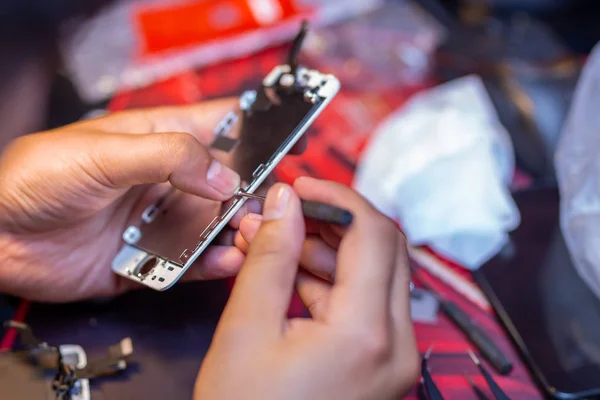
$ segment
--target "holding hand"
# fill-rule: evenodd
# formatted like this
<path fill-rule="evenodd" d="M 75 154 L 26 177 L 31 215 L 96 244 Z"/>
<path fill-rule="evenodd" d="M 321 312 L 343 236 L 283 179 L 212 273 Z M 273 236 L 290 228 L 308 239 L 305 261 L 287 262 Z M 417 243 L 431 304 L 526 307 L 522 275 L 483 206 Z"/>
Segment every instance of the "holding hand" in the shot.
<path fill-rule="evenodd" d="M 236 244 L 248 253 L 216 332 L 214 340 L 200 371 L 195 392 L 195 399 L 370 399 L 395 399 L 406 393 L 418 377 L 419 358 L 409 311 L 410 279 L 404 239 L 392 222 L 372 208 L 367 201 L 350 189 L 338 184 L 301 177 L 294 185 L 297 195 L 289 186 L 276 185 L 269 191 L 262 218 L 251 214 L 242 220 Z M 354 215 L 353 224 L 346 231 L 326 226 L 316 227 L 307 238 L 298 195 L 307 200 L 320 201 L 349 210 Z M 295 284 L 313 319 L 286 319 L 286 312 Z"/>
<path fill-rule="evenodd" d="M 25 136 L 16 140 L 7 147 L 0 158 L 0 293 L 8 293 L 34 300 L 53 301 L 68 301 L 117 294 L 140 285 L 115 275 L 110 268 L 112 260 L 122 245 L 121 236 L 126 227 L 139 219 L 142 211 L 172 187 L 205 199 L 200 209 L 193 210 L 194 215 L 212 218 L 240 184 L 239 175 L 227 167 L 229 161 L 225 159 L 216 160 L 207 149 L 213 138 L 213 128 L 235 104 L 232 100 L 224 100 L 183 107 L 171 107 L 129 111 L 72 124 L 56 130 Z M 184 279 L 208 279 L 235 276 L 245 257 L 231 242 L 227 245 L 210 247 L 197 265 L 190 268 Z M 239 224 L 240 215 L 232 221 Z"/>

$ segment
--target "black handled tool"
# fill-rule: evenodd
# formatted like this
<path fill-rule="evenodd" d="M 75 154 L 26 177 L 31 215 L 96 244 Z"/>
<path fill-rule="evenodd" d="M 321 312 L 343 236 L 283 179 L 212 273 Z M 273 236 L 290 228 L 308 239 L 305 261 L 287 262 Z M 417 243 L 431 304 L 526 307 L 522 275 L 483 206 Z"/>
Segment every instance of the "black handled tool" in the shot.
<path fill-rule="evenodd" d="M 467 351 L 472 360 L 481 372 L 485 379 L 492 393 L 497 400 L 510 400 L 510 398 L 504 393 L 488 371 L 481 363 L 475 354 L 470 350 Z"/>
<path fill-rule="evenodd" d="M 440 300 L 440 306 L 447 316 L 463 331 L 470 341 L 493 366 L 500 374 L 507 375 L 512 369 L 512 364 L 484 331 L 472 322 L 470 317 L 452 301 L 444 300 Z"/>
<path fill-rule="evenodd" d="M 478 400 L 489 400 L 487 396 L 485 394 L 473 381 L 470 376 L 465 375 L 465 376 L 474 392 Z"/>
<path fill-rule="evenodd" d="M 433 345 L 431 345 L 427 352 L 423 357 L 421 365 L 422 384 L 429 400 L 444 400 L 443 396 L 435 384 L 431 375 L 428 368 L 428 360 L 430 356 L 433 349 Z"/>
<path fill-rule="evenodd" d="M 500 374 L 507 375 L 512 369 L 512 364 L 486 333 L 478 326 L 474 324 L 469 316 L 455 303 L 449 300 L 443 298 L 438 294 L 425 282 L 421 279 L 424 286 L 438 299 L 441 309 L 466 336 L 469 340 Z"/>
<path fill-rule="evenodd" d="M 304 216 L 315 220 L 344 227 L 349 226 L 352 222 L 353 216 L 349 211 L 327 204 L 319 202 L 302 200 L 301 203 Z M 260 201 L 264 201 L 266 197 L 258 195 L 247 193 L 243 191 L 239 190 L 234 195 L 255 199 Z"/>

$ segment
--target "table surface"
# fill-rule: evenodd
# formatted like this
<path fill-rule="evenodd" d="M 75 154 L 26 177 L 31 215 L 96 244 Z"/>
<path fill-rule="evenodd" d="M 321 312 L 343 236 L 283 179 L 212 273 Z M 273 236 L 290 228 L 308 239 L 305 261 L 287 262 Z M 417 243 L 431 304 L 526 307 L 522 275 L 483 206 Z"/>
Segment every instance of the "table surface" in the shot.
<path fill-rule="evenodd" d="M 101 353 L 106 347 L 126 336 L 131 336 L 134 344 L 134 365 L 123 376 L 103 379 L 93 385 L 94 399 L 108 398 L 117 400 L 135 398 L 159 399 L 170 398 L 190 398 L 196 373 L 208 346 L 220 313 L 227 299 L 228 287 L 222 282 L 181 284 L 166 292 L 140 290 L 103 303 L 60 305 L 33 305 L 26 319 L 39 337 L 51 343 L 74 343 L 83 345 L 91 356 Z M 355 165 L 370 135 L 381 120 L 422 87 L 390 87 L 387 91 L 377 93 L 343 89 L 313 125 L 309 133 L 308 150 L 301 157 L 287 157 L 276 170 L 279 179 L 288 182 L 303 174 L 351 184 Z M 187 104 L 220 96 L 237 95 L 257 82 L 274 66 L 285 60 L 286 47 L 266 50 L 256 55 L 195 71 L 190 71 L 148 88 L 118 94 L 108 108 L 113 111 L 129 108 L 173 104 Z M 435 349 L 430 361 L 431 371 L 438 386 L 446 399 L 468 400 L 476 398 L 464 375 L 469 375 L 492 398 L 479 373 L 465 352 L 471 347 L 463 334 L 441 315 L 436 325 L 415 324 L 419 350 L 423 353 L 434 343 Z M 476 305 L 426 273 L 430 284 L 462 307 L 507 353 L 514 364 L 514 371 L 507 377 L 498 377 L 497 381 L 513 400 L 530 400 L 543 398 L 491 310 Z M 436 258 L 440 267 L 460 281 L 471 281 L 470 275 L 458 266 Z M 306 313 L 297 298 L 293 300 L 289 315 L 301 315 Z M 415 398 L 414 390 L 407 398 Z"/>

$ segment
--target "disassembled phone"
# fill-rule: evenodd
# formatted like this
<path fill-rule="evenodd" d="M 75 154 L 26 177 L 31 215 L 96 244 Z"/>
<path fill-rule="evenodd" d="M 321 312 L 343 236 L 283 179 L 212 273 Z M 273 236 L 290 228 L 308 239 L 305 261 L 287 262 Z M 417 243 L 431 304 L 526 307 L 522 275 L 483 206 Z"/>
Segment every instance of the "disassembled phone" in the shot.
<path fill-rule="evenodd" d="M 0 376 L 0 398 L 19 400 L 26 399 L 91 400 L 90 380 L 124 371 L 127 367 L 127 360 L 133 351 L 133 346 L 130 338 L 124 338 L 118 343 L 109 347 L 106 355 L 90 360 L 82 347 L 78 345 L 64 345 L 54 346 L 38 340 L 34 335 L 30 327 L 24 323 L 13 321 L 7 321 L 4 326 L 17 330 L 26 349 L 21 351 L 0 353 L 0 368 L 3 372 Z"/>
<path fill-rule="evenodd" d="M 340 87 L 339 80 L 332 75 L 298 66 L 297 57 L 306 32 L 306 22 L 302 27 L 293 44 L 286 64 L 275 67 L 263 80 L 259 89 L 244 92 L 239 99 L 238 110 L 230 112 L 215 129 L 211 151 L 216 158 L 227 153 L 233 161 L 233 168 L 247 184 L 236 193 L 254 193 L 282 159 L 300 139 L 311 124 L 338 92 Z M 165 290 L 175 284 L 210 244 L 247 200 L 243 195 L 237 195 L 224 207 L 213 204 L 214 215 L 207 216 L 211 201 L 183 193 L 171 188 L 168 193 L 143 211 L 138 225 L 128 227 L 123 234 L 124 245 L 113 261 L 112 268 L 114 272 L 159 291 Z M 203 213 L 195 212 L 202 206 Z M 169 207 L 176 203 L 177 207 Z"/>

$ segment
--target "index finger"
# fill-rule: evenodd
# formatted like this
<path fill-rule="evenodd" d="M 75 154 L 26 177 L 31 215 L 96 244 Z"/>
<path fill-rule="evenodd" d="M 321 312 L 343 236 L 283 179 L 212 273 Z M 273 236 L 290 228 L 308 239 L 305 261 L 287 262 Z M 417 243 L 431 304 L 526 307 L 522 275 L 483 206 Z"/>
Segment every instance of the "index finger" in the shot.
<path fill-rule="evenodd" d="M 237 99 L 231 97 L 221 99 L 206 101 L 197 104 L 178 106 L 167 106 L 127 110 L 88 120 L 82 121 L 69 125 L 68 128 L 85 128 L 116 133 L 125 132 L 135 134 L 142 134 L 162 132 L 187 132 L 194 136 L 205 146 L 210 145 L 214 139 L 214 130 L 218 123 L 230 112 L 236 110 Z"/>
<path fill-rule="evenodd" d="M 341 184 L 309 178 L 299 178 L 293 185 L 302 199 L 324 202 L 350 211 L 354 216 L 352 224 L 347 230 L 339 246 L 335 286 L 332 293 L 331 306 L 332 318 L 351 319 L 359 319 L 361 323 L 379 323 L 390 318 L 389 301 L 391 294 L 391 284 L 396 258 L 398 230 L 393 222 L 373 208 L 368 201 L 355 191 Z"/>
<path fill-rule="evenodd" d="M 234 97 L 228 97 L 189 105 L 152 107 L 126 110 L 75 123 L 68 126 L 70 128 L 86 128 L 115 133 L 125 132 L 135 134 L 141 134 L 172 131 L 189 133 L 196 137 L 203 145 L 208 147 L 215 139 L 214 130 L 223 119 L 231 112 L 239 112 L 239 99 Z M 302 136 L 290 151 L 290 154 L 300 154 L 305 151 L 307 144 L 307 138 Z"/>
<path fill-rule="evenodd" d="M 292 294 L 304 236 L 300 201 L 290 186 L 277 184 L 269 192 L 264 204 L 263 221 L 249 249 L 246 259 L 232 291 L 229 301 L 221 319 L 223 323 L 232 326 L 253 326 L 260 330 L 264 339 L 281 335 L 288 306 Z"/>

